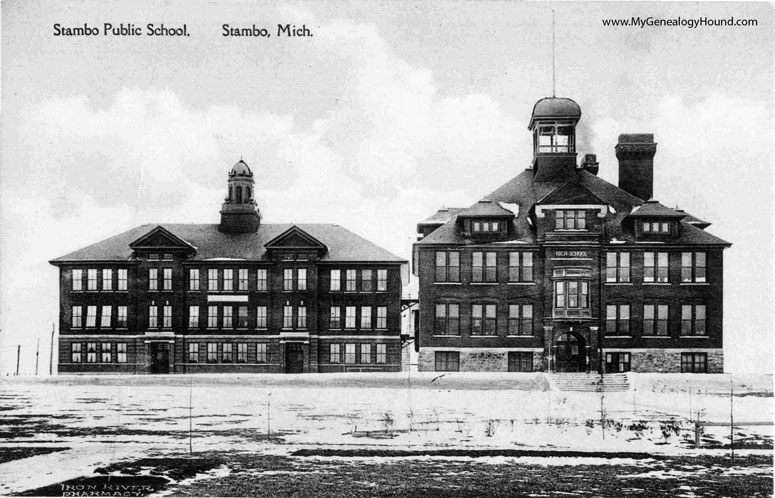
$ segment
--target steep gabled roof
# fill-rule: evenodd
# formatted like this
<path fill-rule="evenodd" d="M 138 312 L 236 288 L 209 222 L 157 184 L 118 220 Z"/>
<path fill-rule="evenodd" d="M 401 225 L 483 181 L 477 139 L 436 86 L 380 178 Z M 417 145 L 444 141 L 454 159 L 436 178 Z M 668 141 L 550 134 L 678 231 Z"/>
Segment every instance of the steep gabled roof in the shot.
<path fill-rule="evenodd" d="M 629 215 L 630 218 L 676 218 L 680 219 L 686 217 L 685 213 L 676 211 L 665 206 L 652 198 L 641 205 L 634 208 Z"/>
<path fill-rule="evenodd" d="M 482 199 L 472 206 L 458 213 L 458 217 L 513 217 L 514 213 L 500 206 L 499 202 L 494 202 L 488 199 Z"/>
<path fill-rule="evenodd" d="M 307 248 L 312 248 L 325 251 L 327 247 L 317 239 L 294 224 L 287 230 L 265 244 L 266 249 L 298 248 L 302 247 Z"/>
<path fill-rule="evenodd" d="M 568 181 L 560 187 L 556 189 L 539 200 L 536 204 L 541 205 L 578 205 L 601 204 L 607 204 L 595 195 L 587 188 L 582 185 L 577 181 Z"/>
<path fill-rule="evenodd" d="M 129 244 L 132 249 L 167 249 L 174 250 L 174 249 L 197 250 L 194 246 L 173 234 L 161 226 L 156 227 Z"/>

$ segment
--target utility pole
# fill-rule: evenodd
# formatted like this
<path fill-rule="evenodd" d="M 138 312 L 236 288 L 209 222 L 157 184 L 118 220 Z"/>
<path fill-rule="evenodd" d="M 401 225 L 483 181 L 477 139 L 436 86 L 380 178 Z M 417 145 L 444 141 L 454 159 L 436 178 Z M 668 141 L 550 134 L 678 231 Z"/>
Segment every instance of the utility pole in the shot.
<path fill-rule="evenodd" d="M 20 350 L 21 346 L 19 345 L 17 345 L 17 358 L 16 371 L 15 375 L 18 376 L 19 374 L 19 366 L 20 354 Z"/>
<path fill-rule="evenodd" d="M 734 463 L 734 429 L 733 406 L 733 398 L 734 394 L 733 381 L 732 377 L 730 375 L 730 439 L 731 459 Z"/>
<path fill-rule="evenodd" d="M 52 325 L 51 339 L 50 358 L 50 375 L 53 376 L 53 358 L 54 344 L 55 326 L 53 322 Z"/>
<path fill-rule="evenodd" d="M 36 376 L 38 375 L 39 355 L 40 338 L 38 334 L 37 340 L 36 353 L 35 373 L 35 377 Z"/>

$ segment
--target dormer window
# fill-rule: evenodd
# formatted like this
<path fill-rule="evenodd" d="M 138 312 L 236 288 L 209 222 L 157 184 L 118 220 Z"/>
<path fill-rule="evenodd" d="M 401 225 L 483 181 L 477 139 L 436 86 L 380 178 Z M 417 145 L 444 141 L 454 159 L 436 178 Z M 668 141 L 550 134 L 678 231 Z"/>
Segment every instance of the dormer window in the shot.
<path fill-rule="evenodd" d="M 495 233 L 502 231 L 505 227 L 505 223 L 498 221 L 492 221 L 487 220 L 483 221 L 472 221 L 472 232 L 476 234 L 478 233 L 482 234 L 486 234 Z"/>
<path fill-rule="evenodd" d="M 669 222 L 665 221 L 644 221 L 642 227 L 644 233 L 648 234 L 652 234 L 661 233 L 666 234 L 670 232 L 670 226 Z"/>
<path fill-rule="evenodd" d="M 555 211 L 555 229 L 573 229 L 586 230 L 586 210 L 573 210 L 559 209 Z"/>
<path fill-rule="evenodd" d="M 575 134 L 574 127 L 568 124 L 556 123 L 550 124 L 542 124 L 536 127 L 535 136 L 536 143 L 535 148 L 536 153 L 575 153 Z"/>

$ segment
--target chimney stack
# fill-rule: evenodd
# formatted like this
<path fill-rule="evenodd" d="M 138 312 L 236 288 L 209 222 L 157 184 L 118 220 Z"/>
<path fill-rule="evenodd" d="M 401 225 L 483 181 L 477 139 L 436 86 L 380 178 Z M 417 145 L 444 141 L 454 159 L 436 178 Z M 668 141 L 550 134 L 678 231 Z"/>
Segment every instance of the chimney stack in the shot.
<path fill-rule="evenodd" d="M 599 170 L 599 164 L 596 159 L 596 154 L 585 154 L 581 164 L 579 165 L 579 169 L 585 170 L 594 175 L 597 175 Z"/>
<path fill-rule="evenodd" d="M 656 145 L 653 134 L 620 134 L 615 148 L 616 156 L 619 162 L 619 188 L 645 201 L 653 198 L 653 158 L 656 152 Z"/>

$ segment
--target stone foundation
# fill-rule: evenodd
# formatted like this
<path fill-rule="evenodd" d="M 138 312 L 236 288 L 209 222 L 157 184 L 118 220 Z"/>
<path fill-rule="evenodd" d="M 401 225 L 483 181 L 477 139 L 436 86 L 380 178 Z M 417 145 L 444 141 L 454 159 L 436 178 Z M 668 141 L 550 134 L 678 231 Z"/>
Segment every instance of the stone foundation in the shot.
<path fill-rule="evenodd" d="M 508 352 L 533 352 L 533 371 L 542 371 L 544 360 L 543 350 L 538 348 L 422 348 L 419 353 L 418 360 L 418 371 L 435 371 L 435 352 L 455 351 L 460 354 L 460 372 L 508 372 Z"/>
<path fill-rule="evenodd" d="M 634 349 L 630 350 L 624 349 L 605 349 L 605 352 L 630 352 L 631 371 L 635 372 L 670 373 L 681 373 L 681 353 L 707 353 L 707 373 L 723 373 L 723 349 L 719 348 L 709 349 L 699 349 Z"/>

